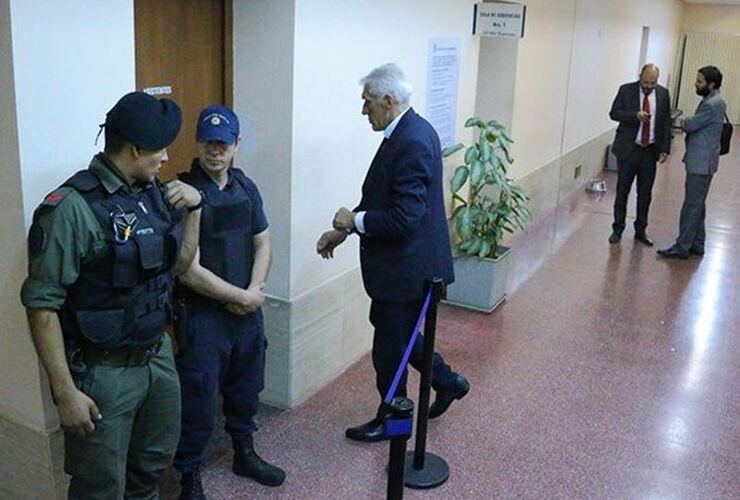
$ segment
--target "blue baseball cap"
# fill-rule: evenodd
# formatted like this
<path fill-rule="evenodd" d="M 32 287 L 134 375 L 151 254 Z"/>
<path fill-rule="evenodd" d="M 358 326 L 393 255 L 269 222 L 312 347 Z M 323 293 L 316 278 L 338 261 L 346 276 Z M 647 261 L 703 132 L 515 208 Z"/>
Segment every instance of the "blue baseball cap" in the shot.
<path fill-rule="evenodd" d="M 196 139 L 198 142 L 219 141 L 228 144 L 234 144 L 237 140 L 239 136 L 239 121 L 235 113 L 227 107 L 222 105 L 212 105 L 203 109 L 200 114 L 198 120 L 196 134 Z"/>

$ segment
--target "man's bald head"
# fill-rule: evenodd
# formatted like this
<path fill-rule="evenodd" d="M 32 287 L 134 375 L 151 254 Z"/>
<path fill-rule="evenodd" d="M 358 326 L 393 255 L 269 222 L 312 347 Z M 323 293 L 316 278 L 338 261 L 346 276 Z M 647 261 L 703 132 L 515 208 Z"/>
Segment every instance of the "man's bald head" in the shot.
<path fill-rule="evenodd" d="M 655 64 L 649 63 L 643 66 L 640 73 L 640 85 L 646 95 L 651 93 L 656 88 L 659 76 L 659 68 Z"/>

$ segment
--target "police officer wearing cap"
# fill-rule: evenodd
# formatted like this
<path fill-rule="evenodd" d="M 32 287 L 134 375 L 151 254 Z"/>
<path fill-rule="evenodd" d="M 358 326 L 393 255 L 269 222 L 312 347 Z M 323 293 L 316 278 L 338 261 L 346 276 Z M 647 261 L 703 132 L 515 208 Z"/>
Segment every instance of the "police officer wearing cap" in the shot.
<path fill-rule="evenodd" d="M 264 300 L 263 292 L 270 265 L 271 254 L 268 225 L 258 187 L 239 169 L 232 166 L 239 144 L 239 121 L 235 113 L 225 106 L 215 105 L 204 108 L 200 114 L 196 128 L 197 154 L 189 171 L 180 178 L 198 188 L 204 195 L 199 251 L 189 270 L 178 278 L 177 292 L 179 313 L 176 325 L 179 351 L 176 361 L 181 380 L 183 407 L 181 436 L 174 465 L 181 474 L 182 499 L 205 499 L 199 474 L 205 447 L 214 427 L 219 392 L 222 396 L 227 431 L 231 436 L 234 449 L 233 473 L 270 486 L 283 484 L 286 475 L 281 469 L 266 462 L 255 452 L 252 435 L 256 430 L 254 418 L 257 411 L 258 395 L 264 387 L 264 375 L 266 342 L 261 307 Z"/>
<path fill-rule="evenodd" d="M 105 117 L 105 151 L 94 156 L 88 169 L 79 171 L 46 197 L 35 212 L 29 238 L 29 273 L 21 292 L 35 346 L 46 370 L 65 436 L 65 470 L 71 477 L 68 494 L 69 499 L 156 498 L 159 476 L 172 461 L 180 431 L 180 390 L 169 337 L 165 334 L 173 276 L 188 269 L 198 247 L 201 195 L 195 188 L 177 180 L 164 187 L 155 177 L 162 163 L 168 160 L 166 148 L 180 131 L 181 111 L 175 102 L 134 91 L 122 97 Z"/>

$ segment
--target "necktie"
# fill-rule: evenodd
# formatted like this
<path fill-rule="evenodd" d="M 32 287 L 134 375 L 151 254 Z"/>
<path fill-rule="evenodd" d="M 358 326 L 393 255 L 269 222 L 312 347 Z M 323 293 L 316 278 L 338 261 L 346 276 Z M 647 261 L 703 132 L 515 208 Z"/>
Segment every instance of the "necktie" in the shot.
<path fill-rule="evenodd" d="M 650 137 L 650 131 L 651 121 L 650 120 L 642 123 L 641 140 L 641 146 L 645 147 L 649 145 Z M 648 95 L 645 95 L 643 101 L 641 110 L 649 114 L 650 112 L 650 105 Z"/>

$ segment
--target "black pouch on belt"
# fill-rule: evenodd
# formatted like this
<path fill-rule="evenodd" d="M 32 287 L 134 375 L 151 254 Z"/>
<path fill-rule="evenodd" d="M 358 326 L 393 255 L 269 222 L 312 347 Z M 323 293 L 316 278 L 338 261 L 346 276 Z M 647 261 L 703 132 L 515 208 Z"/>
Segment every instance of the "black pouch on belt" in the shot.
<path fill-rule="evenodd" d="M 184 296 L 176 294 L 172 303 L 172 310 L 173 326 L 178 355 L 184 352 L 188 346 L 188 335 L 187 328 L 188 318 L 186 300 Z"/>

